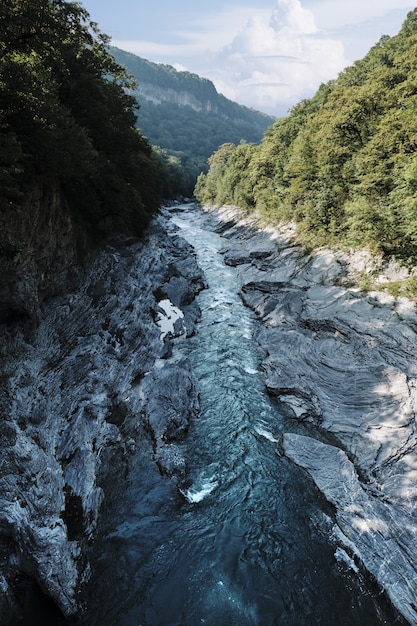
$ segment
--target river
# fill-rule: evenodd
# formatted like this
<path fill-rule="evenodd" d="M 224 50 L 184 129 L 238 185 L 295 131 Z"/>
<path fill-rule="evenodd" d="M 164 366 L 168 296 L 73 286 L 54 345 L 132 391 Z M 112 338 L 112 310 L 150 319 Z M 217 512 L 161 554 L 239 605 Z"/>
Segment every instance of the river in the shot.
<path fill-rule="evenodd" d="M 251 311 L 244 307 L 239 296 L 240 286 L 236 270 L 225 265 L 219 252 L 226 240 L 210 229 L 205 215 L 190 205 L 176 208 L 171 219 L 195 249 L 209 286 L 199 296 L 202 318 L 196 336 L 177 342 L 173 358 L 189 358 L 199 382 L 201 410 L 199 418 L 193 422 L 183 445 L 189 468 L 189 482 L 179 488 L 175 481 L 161 475 L 149 461 L 151 453 L 150 443 L 143 437 L 143 454 L 137 458 L 124 487 L 112 506 L 104 513 L 83 624 L 106 626 L 233 626 L 311 625 L 338 626 L 393 624 L 395 617 L 376 587 L 335 559 L 336 546 L 331 541 L 331 511 L 307 477 L 280 454 L 279 437 L 285 431 L 303 432 L 301 425 L 281 415 L 266 393 L 259 366 L 262 356 L 253 337 L 257 322 Z"/>

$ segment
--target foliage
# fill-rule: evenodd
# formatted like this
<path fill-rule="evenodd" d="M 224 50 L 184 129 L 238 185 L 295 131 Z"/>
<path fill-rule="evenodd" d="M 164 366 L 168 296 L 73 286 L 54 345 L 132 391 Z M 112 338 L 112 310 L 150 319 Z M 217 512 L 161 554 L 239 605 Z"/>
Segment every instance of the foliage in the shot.
<path fill-rule="evenodd" d="M 140 114 L 137 124 L 153 145 L 159 146 L 165 153 L 178 159 L 184 171 L 184 177 L 186 184 L 186 195 L 191 195 L 198 175 L 202 171 L 207 172 L 207 158 L 223 143 L 231 143 L 238 144 L 242 141 L 253 143 L 259 143 L 265 130 L 272 122 L 273 118 L 233 102 L 218 94 L 212 82 L 189 72 L 180 72 L 168 65 L 157 64 L 111 46 L 110 50 L 119 64 L 123 64 L 137 82 L 137 86 L 132 92 L 140 105 Z"/>
<path fill-rule="evenodd" d="M 209 172 L 200 176 L 196 189 L 197 198 L 202 202 L 237 204 L 245 210 L 258 210 L 268 221 L 277 222 L 284 219 L 295 219 L 300 234 L 306 242 L 315 244 L 341 243 L 351 246 L 365 246 L 414 265 L 417 261 L 417 8 L 409 13 L 397 37 L 383 36 L 364 58 L 342 72 L 337 79 L 321 87 L 312 99 L 303 101 L 292 109 L 288 117 L 276 121 L 266 132 L 261 144 L 252 148 L 246 161 L 242 160 L 239 146 L 229 153 L 224 168 L 215 168 L 216 158 L 212 157 Z"/>
<path fill-rule="evenodd" d="M 136 127 L 136 100 L 125 91 L 133 86 L 122 67 L 117 65 L 107 49 L 109 41 L 90 20 L 88 13 L 79 3 L 60 0 L 3 0 L 0 22 L 0 191 L 3 212 L 11 211 L 34 181 L 59 181 L 74 214 L 96 232 L 111 220 L 112 228 L 141 230 L 159 203 L 159 184 L 161 167 L 148 142 Z"/>

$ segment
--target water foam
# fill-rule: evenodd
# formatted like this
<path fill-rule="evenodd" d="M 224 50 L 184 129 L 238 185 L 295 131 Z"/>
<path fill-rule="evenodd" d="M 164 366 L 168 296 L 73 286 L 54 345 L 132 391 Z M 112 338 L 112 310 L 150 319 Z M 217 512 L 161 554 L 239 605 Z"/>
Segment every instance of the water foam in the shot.
<path fill-rule="evenodd" d="M 218 485 L 218 481 L 211 479 L 202 483 L 200 487 L 196 490 L 195 486 L 191 487 L 186 491 L 180 490 L 189 503 L 199 503 L 215 489 Z"/>
<path fill-rule="evenodd" d="M 175 322 L 179 319 L 184 318 L 184 313 L 177 307 L 173 305 L 169 299 L 163 299 L 158 304 L 159 309 L 158 316 L 156 322 L 159 326 L 161 331 L 161 341 L 169 333 L 174 334 L 174 330 Z"/>
<path fill-rule="evenodd" d="M 260 426 L 255 426 L 255 431 L 261 436 L 274 443 L 278 443 L 278 441 L 273 435 L 271 432 L 266 430 Z"/>

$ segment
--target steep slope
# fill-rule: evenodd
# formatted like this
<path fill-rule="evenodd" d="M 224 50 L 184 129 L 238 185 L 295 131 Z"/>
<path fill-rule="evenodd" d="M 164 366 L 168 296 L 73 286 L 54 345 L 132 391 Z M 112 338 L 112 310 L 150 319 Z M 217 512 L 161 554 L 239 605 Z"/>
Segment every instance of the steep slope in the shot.
<path fill-rule="evenodd" d="M 169 65 L 157 64 L 111 46 L 110 51 L 114 56 L 116 61 L 127 68 L 137 81 L 137 85 L 133 93 L 140 105 L 138 125 L 153 144 L 157 145 L 173 154 L 179 156 L 190 181 L 195 181 L 197 174 L 206 167 L 206 160 L 222 143 L 227 142 L 238 144 L 242 141 L 259 143 L 266 128 L 274 121 L 273 117 L 237 104 L 218 94 L 212 82 L 189 72 L 179 72 Z"/>
<path fill-rule="evenodd" d="M 236 204 L 247 211 L 257 210 L 270 221 L 296 220 L 298 231 L 311 246 L 329 242 L 368 247 L 385 255 L 392 255 L 414 264 L 417 258 L 417 164 L 417 126 L 415 113 L 417 93 L 417 9 L 409 13 L 399 34 L 391 38 L 384 35 L 364 58 L 345 70 L 336 79 L 321 87 L 313 98 L 300 102 L 288 117 L 277 121 L 268 130 L 261 145 L 251 150 L 246 146 L 239 146 L 227 154 L 223 153 L 213 160 L 208 176 L 199 178 L 196 194 L 201 202 Z"/>
<path fill-rule="evenodd" d="M 175 235 L 166 231 L 163 222 L 155 219 L 147 232 L 147 243 L 133 238 L 115 241 L 98 255 L 75 290 L 56 297 L 43 305 L 38 325 L 29 333 L 26 326 L 16 323 L 3 326 L 0 347 L 0 396 L 2 463 L 0 475 L 0 530 L 1 568 L 0 623 L 15 624 L 8 616 L 27 611 L 25 596 L 18 591 L 34 580 L 55 602 L 66 616 L 80 611 L 80 591 L 90 575 L 88 556 L 102 505 L 114 485 L 127 471 L 132 453 L 145 456 L 152 463 L 152 435 L 156 462 L 164 474 L 173 475 L 184 473 L 185 463 L 176 445 L 198 408 L 193 385 L 193 376 L 186 363 L 171 363 L 168 359 L 174 336 L 192 334 L 199 310 L 193 298 L 205 284 L 191 249 Z M 183 312 L 182 324 L 164 340 L 157 320 L 164 316 L 158 301 L 169 297 Z M 161 401 L 159 412 L 156 390 L 165 384 L 170 381 L 170 389 L 181 407 L 172 416 Z M 139 385 L 147 373 L 155 385 L 146 393 Z"/>
<path fill-rule="evenodd" d="M 22 315 L 36 317 L 41 301 L 70 286 L 78 265 L 91 246 L 117 233 L 140 233 L 148 223 L 152 214 L 159 206 L 162 171 L 149 143 L 135 127 L 135 99 L 124 92 L 129 83 L 121 67 L 115 64 L 106 47 L 107 38 L 89 20 L 88 14 L 77 4 L 62 1 L 40 0 L 35 6 L 29 1 L 10 0 L 5 4 L 0 25 L 0 289 L 0 323 Z"/>
<path fill-rule="evenodd" d="M 129 84 L 122 68 L 116 65 L 106 49 L 107 39 L 90 20 L 82 5 L 62 0 L 9 0 L 3 3 L 0 30 L 0 436 L 1 450 L 0 487 L 0 623 L 23 623 L 21 616 L 26 597 L 25 589 L 36 583 L 54 600 L 64 614 L 72 614 L 80 608 L 79 589 L 90 573 L 85 554 L 94 532 L 105 490 L 100 485 L 103 457 L 111 456 L 116 464 L 125 461 L 137 435 L 137 413 L 129 425 L 130 408 L 123 405 L 118 383 L 135 387 L 143 375 L 152 370 L 155 359 L 169 354 L 169 339 L 164 346 L 157 323 L 158 299 L 153 290 L 163 293 L 175 276 L 178 299 L 185 293 L 184 316 L 190 333 L 198 311 L 191 300 L 204 283 L 187 249 L 176 244 L 157 223 L 147 230 L 148 246 L 143 242 L 144 232 L 160 204 L 161 167 L 149 143 L 135 127 L 134 99 L 124 91 Z M 168 471 L 176 471 L 170 462 L 172 448 L 160 446 L 160 465 Z M 32 615 L 24 615 L 25 623 L 32 623 Z"/>

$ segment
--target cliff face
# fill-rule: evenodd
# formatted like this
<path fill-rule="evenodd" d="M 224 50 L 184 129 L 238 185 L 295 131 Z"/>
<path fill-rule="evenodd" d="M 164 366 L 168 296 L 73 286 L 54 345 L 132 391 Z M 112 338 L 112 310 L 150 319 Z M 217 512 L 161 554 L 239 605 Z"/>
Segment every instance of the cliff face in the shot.
<path fill-rule="evenodd" d="M 173 107 L 188 107 L 196 113 L 201 113 L 201 117 L 189 116 L 195 133 L 196 124 L 207 128 L 207 120 L 205 116 L 209 114 L 218 119 L 216 134 L 217 144 L 214 149 L 224 142 L 233 141 L 238 144 L 240 140 L 253 141 L 259 141 L 267 128 L 275 121 L 273 117 L 241 105 L 228 99 L 217 91 L 212 82 L 189 72 L 181 72 L 168 65 L 157 64 L 117 48 L 109 49 L 119 64 L 124 65 L 131 74 L 136 78 L 137 84 L 133 93 L 140 105 L 146 102 L 156 105 L 169 104 L 173 106 L 172 112 L 165 106 L 164 111 L 165 121 L 178 119 L 178 110 Z M 138 124 L 144 131 L 146 136 L 152 139 L 156 134 L 156 127 L 159 122 L 157 111 L 153 111 L 151 118 L 143 111 L 139 111 Z M 178 136 L 183 135 L 184 129 L 179 122 Z M 230 127 L 223 126 L 220 121 L 227 121 Z M 235 136 L 230 135 L 232 129 L 235 129 Z M 207 155 L 209 157 L 213 149 Z"/>
<path fill-rule="evenodd" d="M 191 107 L 194 111 L 210 113 L 208 112 L 219 113 L 218 105 L 212 99 L 198 99 L 192 92 L 181 90 L 177 90 L 170 88 L 159 87 L 153 84 L 141 82 L 136 89 L 136 93 L 139 101 L 143 98 L 155 104 L 159 104 L 166 102 L 174 104 L 182 107 L 187 106 Z"/>
<path fill-rule="evenodd" d="M 417 431 L 416 427 L 417 315 L 415 304 L 404 298 L 395 298 L 381 291 L 365 293 L 352 286 L 355 271 L 374 271 L 372 264 L 363 254 L 349 255 L 324 249 L 309 255 L 293 241 L 291 228 L 263 230 L 255 218 L 244 220 L 240 211 L 226 207 L 213 213 L 215 227 L 231 242 L 224 252 L 226 264 L 237 266 L 242 282 L 242 299 L 256 313 L 260 324 L 257 339 L 266 355 L 262 364 L 267 389 L 287 415 L 292 417 L 300 434 L 284 433 L 281 452 L 305 470 L 334 508 L 332 536 L 336 546 L 335 557 L 351 568 L 368 570 L 409 624 L 416 624 L 417 539 Z M 380 280 L 392 269 L 380 265 Z"/>
<path fill-rule="evenodd" d="M 174 442 L 185 433 L 188 421 L 199 410 L 192 373 L 186 364 L 168 363 L 173 335 L 192 334 L 199 312 L 193 297 L 205 285 L 190 248 L 175 235 L 167 233 L 160 221 L 155 220 L 143 243 L 137 239 L 119 240 L 95 256 L 73 290 L 68 290 L 76 255 L 73 234 L 74 228 L 62 209 L 58 193 L 46 196 L 50 207 L 48 220 L 41 211 L 42 191 L 38 190 L 33 199 L 30 227 L 20 224 L 17 216 L 13 226 L 21 238 L 20 249 L 3 261 L 10 273 L 2 276 L 3 319 L 0 370 L 0 437 L 2 452 L 0 472 L 0 542 L 2 558 L 0 569 L 0 618 L 3 624 L 17 602 L 13 583 L 22 573 L 34 579 L 67 616 L 78 610 L 78 592 L 89 575 L 88 543 L 94 534 L 101 505 L 106 498 L 105 481 L 100 481 L 104 471 L 107 478 L 126 470 L 126 460 L 136 448 L 143 421 L 149 421 L 147 428 L 154 439 L 156 459 L 162 471 L 174 477 L 183 473 L 186 465 Z M 147 374 L 175 388 L 181 412 L 181 429 L 153 407 L 152 418 L 146 408 L 153 390 L 142 392 L 141 380 Z M 166 297 L 182 310 L 183 316 L 170 336 L 162 336 L 158 322 L 164 314 L 157 303 Z M 30 315 L 37 317 L 37 325 L 25 323 Z M 169 443 L 160 439 L 165 431 L 170 432 Z"/>
<path fill-rule="evenodd" d="M 173 66 L 155 63 L 115 47 L 109 49 L 119 64 L 124 65 L 137 81 L 135 93 L 140 103 L 142 97 L 158 104 L 162 102 L 169 102 L 183 106 L 190 106 L 197 111 L 215 112 L 230 117 L 231 120 L 239 118 L 260 127 L 264 130 L 275 118 L 236 103 L 219 94 L 212 82 L 197 75 L 186 71 L 177 71 Z"/>
<path fill-rule="evenodd" d="M 57 183 L 42 184 L 37 182 L 32 188 L 21 205 L 0 214 L 1 237 L 0 244 L 0 323 L 22 316 L 38 319 L 42 300 L 69 288 L 78 274 L 77 265 L 77 250 L 79 239 L 67 205 Z"/>

